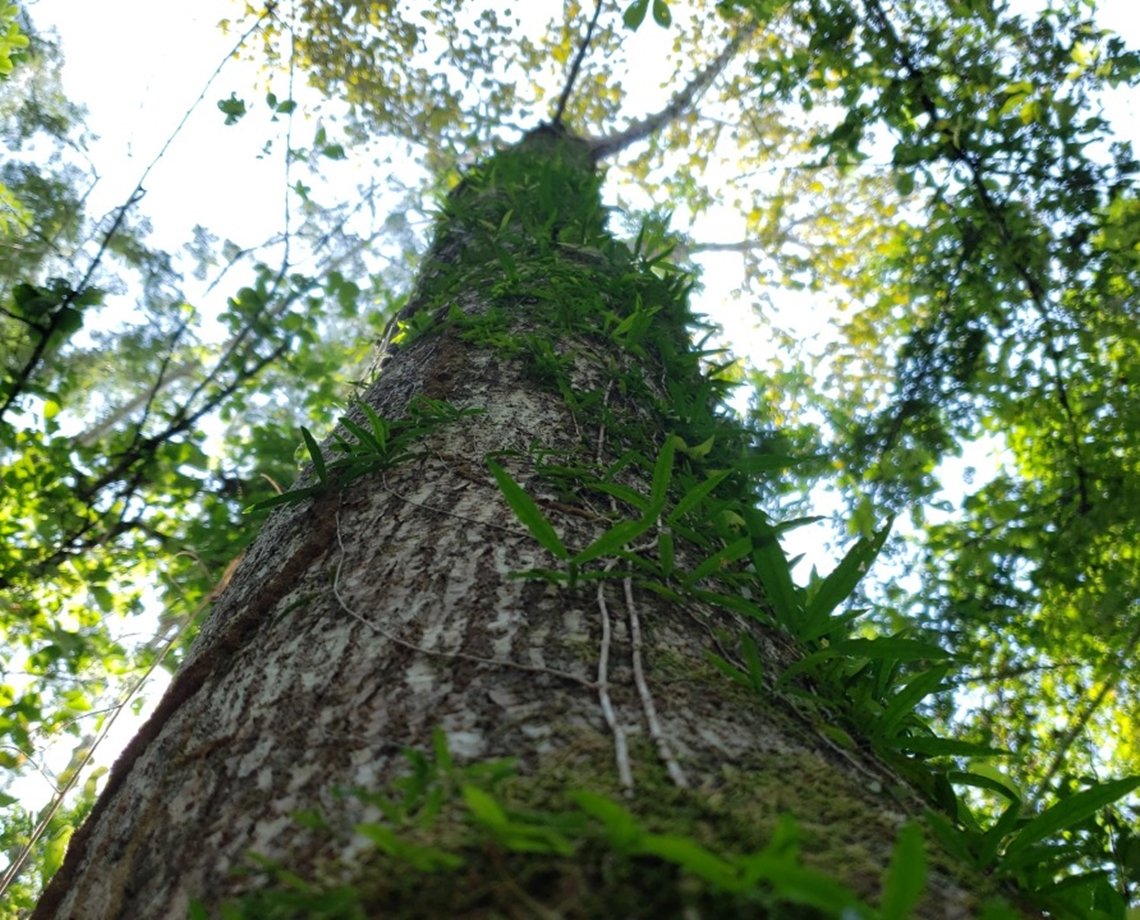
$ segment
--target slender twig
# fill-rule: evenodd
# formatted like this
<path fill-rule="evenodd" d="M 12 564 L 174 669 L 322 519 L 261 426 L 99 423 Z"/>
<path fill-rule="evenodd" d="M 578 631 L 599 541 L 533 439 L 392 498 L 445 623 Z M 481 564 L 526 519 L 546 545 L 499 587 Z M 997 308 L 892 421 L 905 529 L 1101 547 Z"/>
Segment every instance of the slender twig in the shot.
<path fill-rule="evenodd" d="M 35 760 L 36 755 L 34 751 L 29 752 L 15 745 L 5 743 L 0 745 L 0 749 L 16 752 L 32 765 L 42 778 L 52 789 L 53 793 L 58 794 L 60 790 L 55 777 L 42 765 Z M 70 722 L 60 726 L 61 728 L 71 723 Z M 97 710 L 101 713 L 108 710 Z"/>
<path fill-rule="evenodd" d="M 284 232 L 281 273 L 285 272 L 289 264 L 289 256 L 291 236 L 291 220 L 292 216 L 291 203 L 292 192 L 291 187 L 291 178 L 293 158 L 292 137 L 295 106 L 286 114 L 286 130 L 284 158 Z M 296 32 L 295 28 L 296 4 L 291 5 L 290 29 L 290 52 L 287 83 L 289 99 L 293 100 L 296 62 Z"/>
<path fill-rule="evenodd" d="M 757 23 L 749 23 L 734 34 L 724 49 L 704 68 L 696 73 L 686 85 L 676 93 L 666 106 L 657 112 L 633 122 L 624 130 L 608 136 L 587 139 L 593 158 L 599 160 L 618 153 L 638 142 L 651 136 L 689 111 L 694 103 L 708 88 L 757 29 Z"/>
<path fill-rule="evenodd" d="M 556 126 L 561 125 L 565 108 L 577 78 L 580 67 L 590 43 L 603 6 L 603 0 L 598 0 L 593 16 L 589 24 L 585 35 L 574 58 L 568 78 L 561 94 L 551 123 Z"/>
<path fill-rule="evenodd" d="M 677 760 L 661 727 L 653 697 L 645 677 L 642 661 L 642 636 L 639 617 L 632 590 L 632 579 L 627 577 L 622 580 L 631 636 L 633 675 L 645 716 L 650 736 L 656 744 L 659 756 L 664 764 L 673 783 L 680 788 L 689 788 L 689 783 L 685 774 Z"/>
<path fill-rule="evenodd" d="M 600 708 L 614 739 L 615 760 L 617 765 L 620 782 L 628 794 L 632 792 L 634 785 L 625 732 L 616 715 L 609 692 L 608 674 L 609 658 L 612 636 L 611 621 L 605 595 L 605 578 L 598 581 L 596 596 L 601 621 L 602 631 L 599 652 L 597 684 Z M 606 571 L 612 569 L 616 561 L 612 559 L 607 562 Z"/>
<path fill-rule="evenodd" d="M 610 649 L 612 639 L 611 622 L 604 592 L 605 578 L 598 581 L 596 596 L 602 631 L 599 647 L 598 672 L 597 682 L 600 708 L 614 738 L 615 758 L 620 780 L 627 793 L 631 794 L 634 786 L 625 733 L 617 718 L 609 693 L 608 673 Z M 595 455 L 596 463 L 601 464 L 606 435 L 605 421 L 599 425 Z M 602 402 L 603 412 L 608 406 L 613 388 L 613 380 L 609 380 Z M 615 558 L 606 562 L 605 571 L 611 571 L 616 563 Z"/>

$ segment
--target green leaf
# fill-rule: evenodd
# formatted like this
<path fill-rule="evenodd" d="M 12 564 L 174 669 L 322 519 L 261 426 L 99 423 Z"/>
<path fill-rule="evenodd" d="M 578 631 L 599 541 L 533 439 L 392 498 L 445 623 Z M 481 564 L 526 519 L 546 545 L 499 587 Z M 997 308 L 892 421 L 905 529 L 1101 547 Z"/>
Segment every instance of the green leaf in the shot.
<path fill-rule="evenodd" d="M 816 727 L 820 733 L 833 742 L 848 750 L 855 750 L 859 747 L 850 734 L 841 728 L 834 725 L 820 724 Z"/>
<path fill-rule="evenodd" d="M 104 585 L 91 585 L 89 589 L 94 599 L 101 610 L 108 613 L 114 609 L 115 601 L 113 593 Z"/>
<path fill-rule="evenodd" d="M 11 292 L 11 301 L 17 315 L 34 321 L 51 310 L 59 304 L 59 298 L 49 290 L 32 285 L 21 281 L 13 286 Z"/>
<path fill-rule="evenodd" d="M 824 916 L 851 918 L 868 916 L 865 911 L 860 911 L 858 898 L 843 884 L 824 872 L 794 863 L 790 860 L 763 851 L 737 859 L 743 871 L 741 889 L 753 889 L 759 881 L 767 882 L 775 896 L 784 901 L 815 908 L 824 912 Z"/>
<path fill-rule="evenodd" d="M 382 457 L 385 452 L 384 448 L 371 431 L 348 417 L 342 417 L 339 422 L 356 438 L 359 445 L 368 449 L 370 453 L 374 453 L 378 457 Z"/>
<path fill-rule="evenodd" d="M 327 469 L 325 459 L 319 445 L 310 431 L 302 425 L 301 432 L 306 448 L 311 457 L 318 480 L 323 484 L 327 479 Z"/>
<path fill-rule="evenodd" d="M 494 798 L 473 785 L 465 784 L 462 790 L 464 800 L 475 819 L 489 828 L 501 830 L 506 828 L 510 822 L 506 813 Z"/>
<path fill-rule="evenodd" d="M 281 505 L 298 503 L 306 498 L 316 494 L 320 491 L 319 487 L 306 487 L 281 493 L 255 503 L 246 509 L 247 513 L 269 509 Z"/>
<path fill-rule="evenodd" d="M 872 639 L 856 638 L 833 643 L 829 650 L 835 654 L 879 660 L 895 659 L 902 660 L 946 660 L 953 659 L 954 655 L 936 644 L 912 639 L 893 637 L 884 637 Z"/>
<path fill-rule="evenodd" d="M 464 864 L 463 858 L 434 847 L 418 845 L 403 839 L 390 827 L 373 823 L 362 823 L 355 827 L 356 832 L 368 839 L 381 851 L 406 862 L 414 869 L 429 872 L 455 870 Z"/>
<path fill-rule="evenodd" d="M 238 99 L 235 93 L 231 93 L 229 99 L 220 100 L 216 103 L 218 108 L 226 117 L 224 124 L 228 126 L 235 124 L 246 114 L 247 110 L 244 100 Z"/>
<path fill-rule="evenodd" d="M 804 613 L 804 630 L 802 638 L 806 640 L 817 638 L 828 631 L 828 620 L 833 611 L 852 594 L 880 551 L 891 528 L 890 521 L 885 526 L 870 537 L 861 539 L 846 553 L 843 559 L 825 579 L 809 602 Z"/>
<path fill-rule="evenodd" d="M 1025 914 L 1020 910 L 1013 908 L 1003 900 L 991 900 L 983 904 L 981 911 L 978 915 L 977 920 L 1024 920 Z M 1140 920 L 1140 917 L 1130 915 L 1128 920 Z"/>
<path fill-rule="evenodd" d="M 432 738 L 432 742 L 437 768 L 441 774 L 446 774 L 452 771 L 453 764 L 445 732 L 441 729 L 437 727 L 433 730 Z"/>
<path fill-rule="evenodd" d="M 623 16 L 623 20 L 626 27 L 632 30 L 636 30 L 640 26 L 646 15 L 649 5 L 649 0 L 634 0 L 626 10 Z"/>
<path fill-rule="evenodd" d="M 0 77 L 7 78 L 13 69 L 12 55 L 29 45 L 29 38 L 20 30 L 17 19 L 19 8 L 14 4 L 6 4 L 0 5 Z"/>
<path fill-rule="evenodd" d="M 955 756 L 978 757 L 1010 756 L 1009 752 L 972 742 L 931 736 L 918 736 L 889 739 L 888 743 L 897 750 L 929 756 Z"/>
<path fill-rule="evenodd" d="M 803 671 L 809 671 L 822 661 L 835 658 L 865 659 L 872 661 L 931 660 L 946 660 L 954 657 L 935 644 L 903 638 L 885 637 L 874 639 L 852 639 L 834 642 L 826 648 L 821 649 L 790 665 L 780 678 L 781 684 Z"/>
<path fill-rule="evenodd" d="M 997 793 L 1013 803 L 1021 801 L 1021 795 L 1010 779 L 988 764 L 981 764 L 974 767 L 973 771 L 951 771 L 947 773 L 947 778 L 951 783 L 967 785 Z"/>
<path fill-rule="evenodd" d="M 738 612 L 764 624 L 772 625 L 772 619 L 766 610 L 755 603 L 739 595 L 726 594 L 703 589 L 689 588 L 687 592 L 694 598 L 718 606 L 722 606 Z"/>
<path fill-rule="evenodd" d="M 752 690 L 753 686 L 750 676 L 720 656 L 710 651 L 706 651 L 706 656 L 711 664 L 718 670 L 731 680 Z"/>
<path fill-rule="evenodd" d="M 634 520 L 626 520 L 619 522 L 601 535 L 587 547 L 572 558 L 573 564 L 580 565 L 597 558 L 615 553 L 652 527 L 654 522 L 651 517 Z"/>
<path fill-rule="evenodd" d="M 902 827 L 894 847 L 883 888 L 880 909 L 881 920 L 906 920 L 918 902 L 925 886 L 926 870 L 923 836 L 920 826 L 912 821 Z"/>
<path fill-rule="evenodd" d="M 985 833 L 980 844 L 977 848 L 977 862 L 980 867 L 988 868 L 992 865 L 1003 841 L 1016 825 L 1022 809 L 1020 800 L 1013 800 L 1005 809 L 1000 817 Z"/>
<path fill-rule="evenodd" d="M 763 664 L 755 641 L 750 634 L 744 633 L 741 637 L 741 649 L 744 660 L 748 668 L 748 676 L 752 689 L 758 692 L 764 690 L 763 673 Z"/>
<path fill-rule="evenodd" d="M 71 306 L 66 306 L 61 309 L 53 319 L 54 332 L 57 337 L 68 338 L 80 329 L 83 324 L 83 316 L 81 311 Z"/>
<path fill-rule="evenodd" d="M 665 0 L 653 0 L 653 16 L 656 24 L 666 29 L 671 23 L 671 13 Z"/>
<path fill-rule="evenodd" d="M 377 414 L 371 406 L 363 402 L 358 404 L 369 420 L 373 434 L 382 451 L 386 449 L 390 429 L 386 420 Z"/>
<path fill-rule="evenodd" d="M 1004 851 L 1007 858 L 1064 829 L 1072 826 L 1095 814 L 1103 808 L 1140 787 L 1140 775 L 1138 775 L 1092 786 L 1060 801 L 1029 822 L 1010 842 Z"/>
<path fill-rule="evenodd" d="M 702 501 L 722 482 L 731 474 L 733 470 L 724 470 L 712 474 L 702 482 L 690 489 L 676 505 L 666 518 L 667 524 L 672 524 L 693 509 Z"/>
<path fill-rule="evenodd" d="M 586 791 L 576 791 L 569 794 L 577 806 L 604 825 L 611 844 L 620 851 L 625 851 L 635 846 L 642 836 L 642 832 L 631 812 L 608 797 Z"/>
<path fill-rule="evenodd" d="M 684 578 L 683 583 L 686 587 L 690 587 L 698 583 L 704 578 L 719 571 L 725 566 L 747 555 L 752 548 L 752 541 L 750 537 L 744 536 L 723 547 L 717 552 L 706 559 Z"/>
<path fill-rule="evenodd" d="M 905 197 L 912 193 L 915 185 L 915 177 L 913 173 L 909 171 L 899 170 L 894 171 L 894 180 L 896 188 L 900 196 Z"/>
<path fill-rule="evenodd" d="M 46 884 L 56 872 L 62 864 L 68 843 L 74 831 L 74 827 L 70 825 L 65 825 L 57 831 L 47 840 L 40 865 L 41 880 Z"/>
<path fill-rule="evenodd" d="M 758 577 L 775 612 L 778 622 L 786 628 L 793 629 L 800 623 L 802 614 L 798 591 L 792 580 L 789 562 L 780 544 L 776 530 L 759 511 L 747 511 L 746 518 L 753 543 L 752 560 Z"/>
<path fill-rule="evenodd" d="M 677 835 L 648 834 L 643 837 L 638 848 L 641 853 L 658 857 L 672 863 L 704 880 L 724 889 L 733 890 L 739 887 L 736 871 L 732 865 L 691 838 Z"/>
<path fill-rule="evenodd" d="M 927 824 L 944 850 L 951 856 L 963 863 L 968 864 L 973 863 L 973 853 L 971 849 L 971 842 L 977 839 L 977 835 L 961 829 L 945 815 L 934 810 L 928 809 L 925 816 Z"/>
<path fill-rule="evenodd" d="M 606 482 L 590 483 L 589 488 L 608 494 L 630 505 L 638 511 L 644 514 L 650 508 L 650 503 L 646 498 L 630 488 L 618 483 Z"/>
<path fill-rule="evenodd" d="M 872 730 L 875 737 L 886 738 L 893 735 L 906 717 L 913 712 L 918 703 L 928 695 L 938 691 L 942 685 L 942 680 L 950 670 L 947 666 L 941 666 L 921 673 L 910 680 L 903 689 L 891 697 L 890 701 L 881 716 L 876 720 Z"/>
<path fill-rule="evenodd" d="M 691 447 L 684 445 L 679 447 L 685 454 L 694 458 L 699 459 L 708 455 L 715 443 L 716 436 L 712 435 L 700 443 Z"/>
<path fill-rule="evenodd" d="M 556 557 L 562 559 L 569 559 L 570 555 L 557 533 L 533 500 L 510 476 L 502 467 L 489 457 L 486 462 L 497 482 L 508 504 L 515 513 L 520 522 L 524 524 L 539 543 Z"/>

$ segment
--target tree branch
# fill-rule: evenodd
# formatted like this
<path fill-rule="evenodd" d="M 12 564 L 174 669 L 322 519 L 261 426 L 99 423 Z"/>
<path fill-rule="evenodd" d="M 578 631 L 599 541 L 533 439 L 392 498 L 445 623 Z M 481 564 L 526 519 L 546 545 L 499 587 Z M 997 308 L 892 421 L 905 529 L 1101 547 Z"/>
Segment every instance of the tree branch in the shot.
<path fill-rule="evenodd" d="M 561 125 L 565 108 L 577 78 L 581 64 L 592 40 L 593 35 L 603 6 L 603 0 L 598 0 L 595 10 L 573 62 L 565 85 L 561 94 L 551 123 L 556 126 Z"/>
<path fill-rule="evenodd" d="M 757 31 L 757 23 L 750 23 L 739 30 L 717 57 L 695 75 L 681 90 L 676 93 L 664 108 L 630 124 L 625 130 L 608 136 L 586 139 L 595 161 L 611 156 L 653 135 L 689 111 L 694 103 L 708 88 L 724 69 L 742 46 Z"/>

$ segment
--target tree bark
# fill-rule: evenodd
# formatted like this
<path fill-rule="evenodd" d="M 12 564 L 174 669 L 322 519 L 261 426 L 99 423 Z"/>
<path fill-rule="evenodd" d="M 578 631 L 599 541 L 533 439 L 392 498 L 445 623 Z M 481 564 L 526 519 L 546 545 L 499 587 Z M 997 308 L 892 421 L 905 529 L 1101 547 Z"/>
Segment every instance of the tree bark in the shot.
<path fill-rule="evenodd" d="M 40 918 L 182 917 L 193 902 L 213 917 L 224 902 L 281 887 L 281 874 L 250 872 L 272 861 L 323 891 L 344 891 L 353 908 L 273 916 L 621 916 L 766 915 L 765 897 L 750 893 L 731 902 L 667 860 L 628 854 L 596 832 L 577 834 L 571 821 L 514 846 L 480 804 L 473 765 L 514 757 L 515 774 L 493 786 L 493 795 L 516 811 L 571 814 L 568 790 L 610 795 L 652 832 L 689 836 L 719 853 L 755 851 L 781 831 L 780 815 L 795 816 L 804 860 L 874 902 L 900 825 L 924 808 L 918 796 L 865 750 L 841 748 L 811 726 L 785 696 L 740 688 L 709 664 L 708 652 L 729 633 L 747 631 L 772 677 L 794 659 L 793 644 L 778 630 L 651 581 L 628 557 L 612 553 L 580 564 L 573 580 L 517 574 L 568 569 L 512 511 L 484 458 L 493 457 L 533 500 L 572 554 L 636 510 L 597 484 L 653 493 L 653 461 L 672 433 L 694 446 L 699 436 L 679 404 L 708 386 L 685 332 L 682 305 L 641 302 L 654 327 L 639 341 L 619 324 L 639 309 L 634 301 L 668 283 L 607 236 L 590 146 L 547 128 L 492 158 L 452 192 L 413 297 L 402 312 L 380 374 L 361 399 L 393 427 L 400 451 L 378 452 L 365 476 L 328 473 L 331 485 L 272 515 L 212 613 L 154 717 L 123 755 L 34 914 Z M 408 772 L 431 761 L 453 795 L 420 822 L 393 821 L 376 795 Z M 930 846 L 924 917 L 969 917 L 978 903 L 969 875 Z M 679 536 L 673 568 L 689 571 L 708 555 Z M 625 548 L 660 557 L 661 522 Z M 719 433 L 714 450 L 732 440 L 730 425 L 706 414 Z M 386 825 L 415 844 L 375 843 Z M 427 852 L 456 854 L 464 863 L 431 865 Z M 368 429 L 363 410 L 349 417 Z"/>

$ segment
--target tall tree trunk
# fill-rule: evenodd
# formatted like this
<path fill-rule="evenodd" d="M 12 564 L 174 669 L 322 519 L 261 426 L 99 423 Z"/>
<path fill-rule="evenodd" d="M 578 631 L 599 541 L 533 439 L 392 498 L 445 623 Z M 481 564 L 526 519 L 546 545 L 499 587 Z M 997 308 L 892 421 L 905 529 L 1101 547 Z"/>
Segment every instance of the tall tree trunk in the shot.
<path fill-rule="evenodd" d="M 362 401 L 389 425 L 386 440 L 358 449 L 357 466 L 324 470 L 328 485 L 273 514 L 226 590 L 155 715 L 121 758 L 34 916 L 88 918 L 182 917 L 195 901 L 210 915 L 234 897 L 262 898 L 240 916 L 267 916 L 275 897 L 297 909 L 272 916 L 584 916 L 756 915 L 770 899 L 812 900 L 769 876 L 735 895 L 681 834 L 720 854 L 754 852 L 776 836 L 789 848 L 785 812 L 796 818 L 803 861 L 875 901 L 900 825 L 923 808 L 917 796 L 872 757 L 825 738 L 778 693 L 740 687 L 710 665 L 708 651 L 742 630 L 752 637 L 767 675 L 777 675 L 793 656 L 790 642 L 776 630 L 687 589 L 683 577 L 717 547 L 737 537 L 753 495 L 739 475 L 725 477 L 700 509 L 670 516 L 678 497 L 665 483 L 699 482 L 710 462 L 742 451 L 741 435 L 710 409 L 718 386 L 703 376 L 685 330 L 684 278 L 648 266 L 608 236 L 589 146 L 547 127 L 477 168 L 451 194 L 415 293 L 402 313 L 382 371 Z M 969 916 L 976 900 L 964 875 L 930 852 L 924 916 Z M 343 436 L 354 443 L 374 422 L 357 408 Z M 591 559 L 567 560 L 609 530 L 614 539 Z M 630 811 L 643 832 L 630 831 L 598 795 Z M 496 758 L 516 758 L 513 775 L 495 780 Z M 744 567 L 729 553 L 709 577 Z M 291 884 L 268 864 L 308 880 Z"/>

